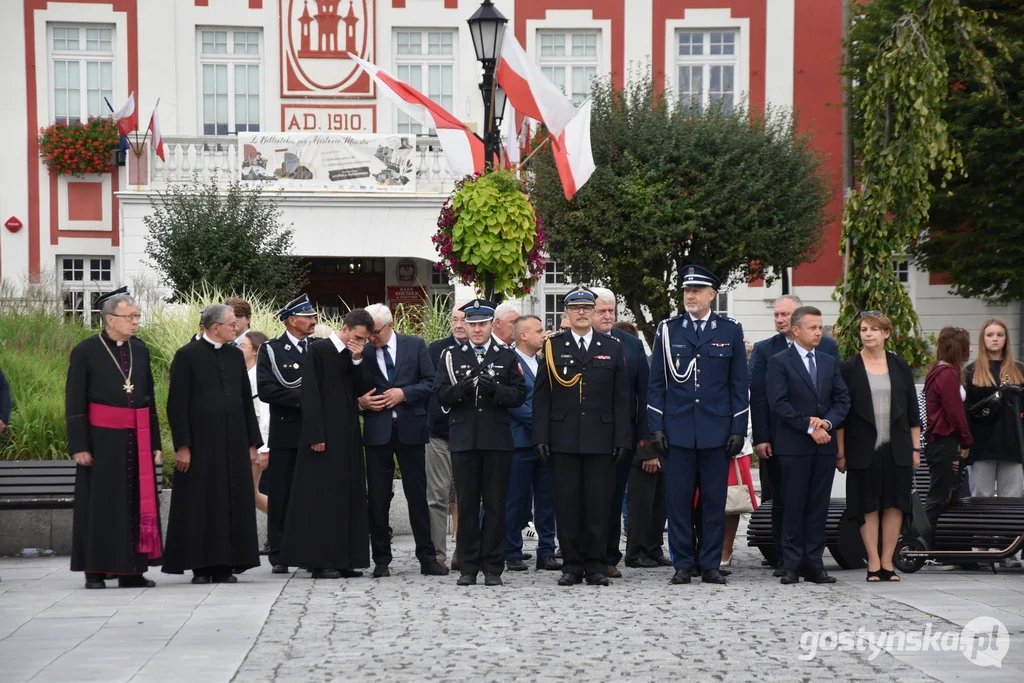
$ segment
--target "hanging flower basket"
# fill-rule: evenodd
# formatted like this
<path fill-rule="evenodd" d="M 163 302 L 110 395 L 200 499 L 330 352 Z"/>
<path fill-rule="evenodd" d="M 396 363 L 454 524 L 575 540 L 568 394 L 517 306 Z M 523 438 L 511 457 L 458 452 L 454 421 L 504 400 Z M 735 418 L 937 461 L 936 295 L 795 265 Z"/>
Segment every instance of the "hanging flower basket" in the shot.
<path fill-rule="evenodd" d="M 92 117 L 85 123 L 68 124 L 57 122 L 47 127 L 41 128 L 38 141 L 40 154 L 49 168 L 59 175 L 79 175 L 108 172 L 113 168 L 112 151 L 119 148 L 120 138 L 114 122 L 108 117 Z"/>
<path fill-rule="evenodd" d="M 482 175 L 467 176 L 456 183 L 454 191 L 445 202 L 437 221 L 438 232 L 431 238 L 440 257 L 438 267 L 453 273 L 463 283 L 482 293 L 486 291 L 489 276 L 493 277 L 493 292 L 515 298 L 529 294 L 544 271 L 545 264 L 542 252 L 547 238 L 524 183 L 513 173 L 502 169 Z"/>

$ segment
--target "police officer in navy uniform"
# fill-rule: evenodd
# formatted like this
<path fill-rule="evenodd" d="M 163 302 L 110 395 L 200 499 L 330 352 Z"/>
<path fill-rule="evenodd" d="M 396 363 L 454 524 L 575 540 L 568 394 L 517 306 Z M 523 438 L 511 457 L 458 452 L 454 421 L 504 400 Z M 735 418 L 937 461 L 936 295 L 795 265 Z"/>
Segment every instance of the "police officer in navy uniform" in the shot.
<path fill-rule="evenodd" d="M 459 521 L 456 542 L 456 551 L 461 575 L 457 583 L 461 587 L 476 584 L 478 572 L 483 571 L 487 586 L 502 586 L 501 574 L 504 568 L 505 532 L 505 513 L 514 444 L 507 409 L 519 407 L 526 397 L 525 383 L 514 352 L 492 335 L 493 303 L 477 299 L 463 306 L 469 338 L 466 342 L 453 345 L 442 352 L 434 381 L 438 405 L 442 411 L 448 413 L 450 450 L 457 495 Z M 480 517 L 481 498 L 483 503 L 483 520 Z"/>
<path fill-rule="evenodd" d="M 305 294 L 286 304 L 278 313 L 287 330 L 278 338 L 270 339 L 260 347 L 257 363 L 257 390 L 259 398 L 270 407 L 269 444 L 269 464 L 264 476 L 268 479 L 268 538 L 270 549 L 269 558 L 273 573 L 287 574 L 290 568 L 280 564 L 278 556 L 282 539 L 302 425 L 300 399 L 303 368 L 310 336 L 317 321 L 316 311 Z"/>
<path fill-rule="evenodd" d="M 748 423 L 748 383 L 746 354 L 741 324 L 710 311 L 721 280 L 703 267 L 692 265 L 683 268 L 684 305 L 687 313 L 660 322 L 652 354 L 648 398 L 648 414 L 652 445 L 664 455 L 669 529 L 669 544 L 676 570 L 672 584 L 690 583 L 690 569 L 698 569 L 704 583 L 725 584 L 726 580 L 720 569 L 724 541 L 727 482 L 731 458 L 742 450 Z M 699 477 L 701 525 L 699 558 L 694 556 L 692 518 L 695 484 Z"/>
<path fill-rule="evenodd" d="M 590 585 L 609 585 L 607 574 L 607 530 L 616 463 L 630 458 L 633 447 L 629 388 L 622 344 L 592 329 L 590 318 L 595 308 L 596 296 L 589 289 L 578 287 L 568 294 L 564 301 L 571 328 L 549 337 L 544 347 L 544 363 L 538 370 L 533 403 L 533 437 L 535 449 L 542 461 L 551 461 L 558 536 L 564 562 L 559 584 L 565 586 L 580 584 L 584 577 Z"/>

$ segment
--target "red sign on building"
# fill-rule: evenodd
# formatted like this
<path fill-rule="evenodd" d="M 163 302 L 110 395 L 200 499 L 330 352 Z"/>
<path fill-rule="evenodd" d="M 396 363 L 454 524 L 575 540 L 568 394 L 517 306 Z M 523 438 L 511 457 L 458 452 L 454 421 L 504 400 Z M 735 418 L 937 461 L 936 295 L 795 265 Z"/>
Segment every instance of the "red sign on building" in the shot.
<path fill-rule="evenodd" d="M 398 304 L 415 305 L 419 305 L 423 303 L 425 299 L 425 291 L 422 287 L 412 286 L 389 286 L 387 289 L 387 299 L 390 305 L 394 306 Z"/>

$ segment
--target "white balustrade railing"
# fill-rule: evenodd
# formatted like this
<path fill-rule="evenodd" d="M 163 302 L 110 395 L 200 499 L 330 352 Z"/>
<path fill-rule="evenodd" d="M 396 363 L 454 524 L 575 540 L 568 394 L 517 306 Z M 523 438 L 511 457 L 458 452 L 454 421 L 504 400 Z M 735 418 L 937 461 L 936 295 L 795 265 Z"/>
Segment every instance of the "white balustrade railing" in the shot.
<path fill-rule="evenodd" d="M 201 183 L 215 178 L 225 185 L 239 177 L 238 163 L 238 138 L 233 135 L 212 136 L 167 136 L 163 138 L 166 160 L 162 160 L 150 152 L 150 187 L 162 188 L 175 183 L 187 182 L 197 177 Z M 452 170 L 436 136 L 422 135 L 417 137 L 417 146 L 413 161 L 417 176 L 417 192 L 449 194 L 457 177 Z"/>

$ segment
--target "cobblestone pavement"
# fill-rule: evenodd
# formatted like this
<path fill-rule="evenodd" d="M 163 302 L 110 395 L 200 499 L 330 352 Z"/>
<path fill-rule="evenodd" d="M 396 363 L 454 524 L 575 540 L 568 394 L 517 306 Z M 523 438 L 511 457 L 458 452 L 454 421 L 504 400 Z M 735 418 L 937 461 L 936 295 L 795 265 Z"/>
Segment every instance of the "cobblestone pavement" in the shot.
<path fill-rule="evenodd" d="M 670 586 L 671 569 L 622 569 L 624 576 L 609 587 L 557 587 L 558 572 L 506 572 L 502 588 L 455 586 L 456 577 L 421 577 L 410 537 L 397 538 L 391 578 L 312 581 L 304 571 L 289 578 L 272 575 L 267 565 L 243 574 L 238 585 L 192 586 L 187 578 L 149 574 L 160 581 L 155 589 L 81 590 L 82 575 L 68 572 L 66 558 L 0 559 L 0 681 L 346 681 L 658 680 L 665 681 L 1021 681 L 1024 675 L 1024 574 L 928 571 L 906 576 L 902 584 L 866 585 L 862 571 L 836 572 L 840 584 L 781 586 L 760 563 L 760 555 L 738 541 L 728 586 Z M 834 636 L 823 633 L 816 656 L 805 661 L 813 632 L 934 631 L 957 635 L 969 620 L 982 615 L 997 618 L 1009 629 L 1009 650 L 999 667 L 978 667 L 959 652 L 896 653 L 836 650 Z"/>

